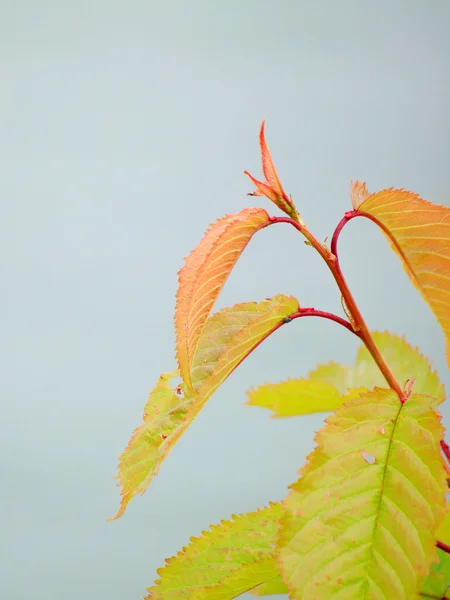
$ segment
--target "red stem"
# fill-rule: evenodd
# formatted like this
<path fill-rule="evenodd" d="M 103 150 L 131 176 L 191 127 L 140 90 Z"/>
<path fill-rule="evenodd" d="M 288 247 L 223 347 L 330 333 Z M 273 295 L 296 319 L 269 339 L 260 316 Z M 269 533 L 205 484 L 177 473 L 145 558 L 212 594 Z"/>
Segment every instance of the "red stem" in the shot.
<path fill-rule="evenodd" d="M 448 462 L 450 463 L 450 446 L 443 440 L 442 439 L 440 443 L 441 447 L 441 448 Z"/>
<path fill-rule="evenodd" d="M 341 325 L 347 329 L 358 337 L 362 337 L 361 336 L 359 331 L 355 331 L 350 323 L 337 315 L 325 311 L 317 310 L 313 308 L 300 308 L 299 312 L 294 313 L 287 318 L 286 322 L 302 317 L 309 316 L 314 316 L 331 320 Z"/>
<path fill-rule="evenodd" d="M 445 552 L 449 554 L 450 554 L 450 546 L 438 540 L 436 542 L 436 547 L 439 548 Z"/>
<path fill-rule="evenodd" d="M 357 212 L 353 210 L 351 211 L 347 211 L 344 216 L 338 224 L 333 234 L 330 248 L 332 253 L 338 261 L 337 245 L 338 239 L 341 231 L 348 221 L 357 216 Z"/>
<path fill-rule="evenodd" d="M 309 230 L 303 225 L 288 217 L 271 217 L 271 223 L 285 222 L 290 224 L 303 234 L 324 260 L 332 273 L 340 290 L 346 306 L 352 318 L 352 329 L 356 332 L 367 348 L 387 382 L 390 388 L 396 392 L 401 402 L 405 402 L 405 397 L 402 389 L 396 379 L 393 373 L 385 361 L 374 340 L 351 293 L 346 281 L 340 268 L 337 252 L 337 243 L 340 232 L 347 221 L 357 215 L 356 211 L 348 211 L 337 227 L 333 235 L 331 246 L 332 250 L 328 249 L 325 244 L 321 244 Z"/>

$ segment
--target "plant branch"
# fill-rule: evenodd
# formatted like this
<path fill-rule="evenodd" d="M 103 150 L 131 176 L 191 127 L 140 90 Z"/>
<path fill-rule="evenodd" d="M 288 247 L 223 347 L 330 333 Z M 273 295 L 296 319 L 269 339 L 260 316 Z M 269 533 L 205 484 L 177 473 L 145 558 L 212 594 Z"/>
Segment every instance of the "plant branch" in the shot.
<path fill-rule="evenodd" d="M 449 464 L 450 462 L 450 446 L 443 440 L 440 441 L 441 448 Z"/>
<path fill-rule="evenodd" d="M 339 316 L 325 311 L 317 310 L 313 308 L 301 308 L 298 312 L 294 313 L 285 319 L 286 323 L 298 318 L 310 316 L 314 316 L 327 319 L 335 322 L 341 325 L 347 329 L 358 337 L 361 337 L 359 331 L 355 331 L 352 326 L 351 323 Z"/>
<path fill-rule="evenodd" d="M 439 548 L 445 552 L 449 554 L 450 554 L 450 546 L 438 540 L 436 542 L 436 547 Z"/>
<path fill-rule="evenodd" d="M 341 293 L 346 306 L 353 321 L 352 326 L 353 331 L 358 334 L 372 356 L 387 382 L 390 388 L 396 392 L 402 402 L 406 399 L 403 391 L 396 379 L 393 373 L 385 361 L 373 338 L 351 293 L 347 283 L 340 268 L 337 252 L 337 242 L 339 234 L 346 222 L 355 216 L 355 211 L 348 211 L 337 227 L 333 235 L 332 242 L 332 250 L 329 250 L 325 244 L 321 244 L 308 229 L 292 219 L 284 217 L 272 217 L 271 222 L 285 222 L 290 224 L 303 234 L 324 260 L 332 273 L 335 279 Z"/>

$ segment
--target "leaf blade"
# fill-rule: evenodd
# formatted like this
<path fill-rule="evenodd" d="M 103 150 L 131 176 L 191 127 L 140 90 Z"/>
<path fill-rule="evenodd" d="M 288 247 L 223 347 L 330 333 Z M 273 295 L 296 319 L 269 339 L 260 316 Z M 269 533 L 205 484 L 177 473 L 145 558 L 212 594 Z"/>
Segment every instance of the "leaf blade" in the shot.
<path fill-rule="evenodd" d="M 403 266 L 410 279 L 432 310 L 445 335 L 447 347 L 447 359 L 450 366 L 450 312 L 447 308 L 450 304 L 450 208 L 425 201 L 416 194 L 400 189 L 390 188 L 371 195 L 360 204 L 357 213 L 375 218 L 388 238 L 392 249 L 400 256 Z"/>
<path fill-rule="evenodd" d="M 327 424 L 317 435 L 318 444 L 302 471 L 302 476 L 291 488 L 291 493 L 284 502 L 286 511 L 281 520 L 279 539 L 279 565 L 293 599 L 318 600 L 336 597 L 357 600 L 397 598 L 407 600 L 417 596 L 418 576 L 425 576 L 436 553 L 433 535 L 444 515 L 445 475 L 439 445 L 443 429 L 427 395 L 413 395 L 402 405 L 393 390 L 377 389 L 347 403 L 326 420 Z"/>
<path fill-rule="evenodd" d="M 264 209 L 249 208 L 232 215 L 227 215 L 210 226 L 202 240 L 186 259 L 185 264 L 179 272 L 179 284 L 176 297 L 175 321 L 176 337 L 176 353 L 179 370 L 184 381 L 193 390 L 190 375 L 190 368 L 203 328 L 215 301 L 239 257 L 255 233 L 270 223 L 270 217 Z"/>
<path fill-rule="evenodd" d="M 248 405 L 266 408 L 273 411 L 273 417 L 278 418 L 333 411 L 345 401 L 358 396 L 362 392 L 384 384 L 384 379 L 376 364 L 365 346 L 361 344 L 353 366 L 342 365 L 334 362 L 319 366 L 309 373 L 306 378 L 292 379 L 276 384 L 265 384 L 247 392 L 249 398 Z M 414 380 L 413 392 L 424 393 L 434 397 L 436 406 L 446 399 L 445 389 L 428 360 L 419 350 L 408 343 L 405 338 L 385 331 L 371 333 L 384 358 L 401 385 Z"/>
<path fill-rule="evenodd" d="M 135 429 L 127 446 L 119 458 L 119 471 L 118 475 L 122 498 L 119 510 L 111 520 L 119 518 L 124 512 L 131 499 L 138 494 L 143 494 L 175 443 L 189 426 L 217 388 L 255 347 L 283 322 L 284 318 L 298 310 L 298 301 L 291 297 L 279 295 L 258 303 L 247 303 L 224 309 L 210 317 L 205 328 L 205 334 L 200 341 L 198 355 L 193 364 L 195 368 L 204 363 L 202 358 L 212 352 L 217 359 L 212 370 L 196 370 L 194 378 L 196 391 L 193 395 L 184 382 L 174 389 L 169 382 L 180 375 L 178 371 L 162 374 L 150 396 L 144 411 L 144 422 Z M 226 324 L 232 322 L 232 335 L 228 335 L 227 344 L 219 344 L 219 348 L 214 347 L 214 341 L 218 335 L 218 342 L 223 342 L 223 329 L 229 333 Z"/>
<path fill-rule="evenodd" d="M 116 520 L 124 513 L 129 502 L 138 494 L 142 495 L 148 487 L 152 478 L 157 474 L 160 466 L 166 457 L 171 447 L 171 436 L 185 419 L 189 404 L 193 401 L 193 397 L 183 383 L 175 389 L 170 384 L 171 380 L 179 377 L 179 371 L 175 371 L 163 373 L 150 394 L 144 410 L 143 423 L 134 430 L 126 447 L 119 458 L 118 473 L 119 484 L 121 488 L 121 500 L 118 512 L 109 521 Z"/>
<path fill-rule="evenodd" d="M 275 539 L 277 524 L 282 512 L 281 505 L 272 503 L 266 508 L 234 517 L 229 521 L 223 521 L 218 525 L 213 526 L 200 537 L 191 538 L 191 543 L 174 557 L 166 561 L 166 565 L 157 571 L 161 578 L 148 591 L 147 600 L 173 600 L 184 598 L 195 600 L 229 600 L 277 576 L 278 572 L 275 561 Z"/>

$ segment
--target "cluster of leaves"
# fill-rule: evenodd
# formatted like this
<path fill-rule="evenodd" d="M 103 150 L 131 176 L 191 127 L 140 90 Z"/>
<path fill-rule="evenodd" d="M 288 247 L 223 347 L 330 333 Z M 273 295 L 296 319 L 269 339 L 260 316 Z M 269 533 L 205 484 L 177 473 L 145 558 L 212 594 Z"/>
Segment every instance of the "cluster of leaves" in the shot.
<path fill-rule="evenodd" d="M 440 450 L 449 456 L 437 407 L 445 400 L 445 390 L 425 357 L 402 338 L 387 332 L 370 332 L 348 287 L 338 262 L 337 241 L 344 224 L 359 215 L 374 221 L 385 234 L 412 281 L 434 313 L 446 336 L 448 360 L 450 356 L 450 209 L 428 203 L 409 191 L 389 189 L 370 195 L 364 183 L 355 182 L 350 189 L 353 210 L 347 211 L 334 232 L 330 248 L 313 237 L 278 179 L 265 139 L 263 122 L 260 134 L 264 182 L 250 176 L 256 187 L 255 196 L 267 196 L 288 216 L 272 217 L 263 208 L 249 208 L 220 219 L 209 228 L 180 271 L 175 316 L 177 369 L 161 375 L 145 406 L 142 425 L 136 428 L 118 462 L 122 498 L 117 519 L 135 495 L 144 493 L 168 453 L 217 388 L 260 343 L 279 328 L 299 317 L 315 316 L 334 320 L 361 340 L 354 365 L 323 364 L 303 378 L 264 384 L 248 392 L 249 405 L 269 409 L 277 419 L 319 412 L 331 412 L 315 439 L 316 445 L 285 500 L 223 522 L 203 533 L 158 571 L 160 577 L 145 598 L 168 600 L 181 598 L 227 600 L 249 591 L 257 597 L 286 592 L 293 599 L 312 600 L 446 598 L 450 582 L 450 519 L 446 504 L 448 468 Z M 259 230 L 276 223 L 288 223 L 295 227 L 326 262 L 341 292 L 346 318 L 309 307 L 304 309 L 294 297 L 279 295 L 262 301 L 242 303 L 211 314 L 218 295 L 245 247 Z"/>

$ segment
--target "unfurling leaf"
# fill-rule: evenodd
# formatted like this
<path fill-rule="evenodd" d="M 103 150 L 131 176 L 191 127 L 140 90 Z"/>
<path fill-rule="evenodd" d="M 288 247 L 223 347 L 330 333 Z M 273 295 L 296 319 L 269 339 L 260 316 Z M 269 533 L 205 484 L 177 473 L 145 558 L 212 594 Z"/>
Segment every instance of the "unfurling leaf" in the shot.
<path fill-rule="evenodd" d="M 147 600 L 176 600 L 185 598 L 191 600 L 230 600 L 265 582 L 277 577 L 278 571 L 275 561 L 275 538 L 277 526 L 282 510 L 279 504 L 271 504 L 267 508 L 233 517 L 232 521 L 223 521 L 218 525 L 213 526 L 200 537 L 191 538 L 191 543 L 174 557 L 166 561 L 167 565 L 158 570 L 159 579 L 154 586 L 148 589 Z"/>
<path fill-rule="evenodd" d="M 261 126 L 259 138 L 260 142 L 262 162 L 262 168 L 265 179 L 265 183 L 254 178 L 248 171 L 244 171 L 250 178 L 255 185 L 256 189 L 253 193 L 248 194 L 254 196 L 264 196 L 268 198 L 273 202 L 284 212 L 294 219 L 303 224 L 299 217 L 291 198 L 286 194 L 280 182 L 274 165 L 271 156 L 265 137 L 265 121 L 263 121 Z"/>
<path fill-rule="evenodd" d="M 309 373 L 306 378 L 288 380 L 277 384 L 265 384 L 248 391 L 249 400 L 248 405 L 266 408 L 273 411 L 275 417 L 287 417 L 335 410 L 345 401 L 359 396 L 362 392 L 377 386 L 386 385 L 383 376 L 365 346 L 363 344 L 358 351 L 355 363 L 352 367 L 332 362 L 318 367 Z M 437 375 L 426 358 L 403 338 L 387 332 L 372 332 L 373 337 L 385 360 L 402 386 L 414 380 L 413 389 L 414 393 L 425 393 L 433 397 L 436 406 L 445 400 L 445 390 Z"/>
<path fill-rule="evenodd" d="M 221 290 L 239 257 L 255 233 L 270 223 L 270 217 L 264 209 L 250 208 L 235 214 L 226 216 L 210 226 L 203 239 L 187 258 L 185 264 L 179 273 L 179 283 L 175 314 L 176 342 L 176 353 L 181 376 L 185 383 L 193 390 L 190 374 L 192 362 L 195 355 L 199 339 L 211 310 Z"/>
<path fill-rule="evenodd" d="M 221 383 L 226 379 L 254 348 L 282 323 L 285 318 L 299 309 L 298 301 L 292 297 L 278 295 L 271 299 L 267 299 L 259 303 L 246 303 L 223 309 L 207 320 L 192 363 L 192 383 L 196 392 L 192 393 L 184 382 L 173 389 L 169 381 L 179 376 L 179 371 L 162 374 L 144 409 L 144 422 L 134 432 L 127 447 L 119 458 L 119 478 L 122 489 L 121 507 L 114 519 L 122 515 L 131 499 L 137 494 L 143 494 L 158 471 L 161 464 L 171 449 Z"/>
<path fill-rule="evenodd" d="M 422 199 L 417 195 L 404 190 L 391 188 L 369 196 L 358 208 L 358 213 L 367 216 L 379 224 L 386 235 L 392 248 L 400 257 L 406 272 L 435 315 L 445 335 L 447 346 L 447 359 L 450 366 L 450 208 L 433 204 Z"/>
<path fill-rule="evenodd" d="M 436 560 L 435 533 L 445 514 L 445 472 L 439 444 L 443 430 L 429 396 L 413 393 L 403 405 L 393 390 L 377 389 L 345 404 L 326 420 L 327 424 L 316 436 L 317 446 L 309 456 L 301 477 L 291 488 L 291 493 L 284 502 L 285 513 L 281 519 L 278 541 L 280 570 L 294 600 L 326 600 L 333 598 L 353 600 L 386 599 L 411 600 L 417 597 L 420 581 L 428 573 L 431 563 Z"/>
<path fill-rule="evenodd" d="M 351 183 L 350 195 L 353 208 L 354 208 L 356 211 L 363 201 L 370 196 L 365 182 L 353 181 Z"/>

